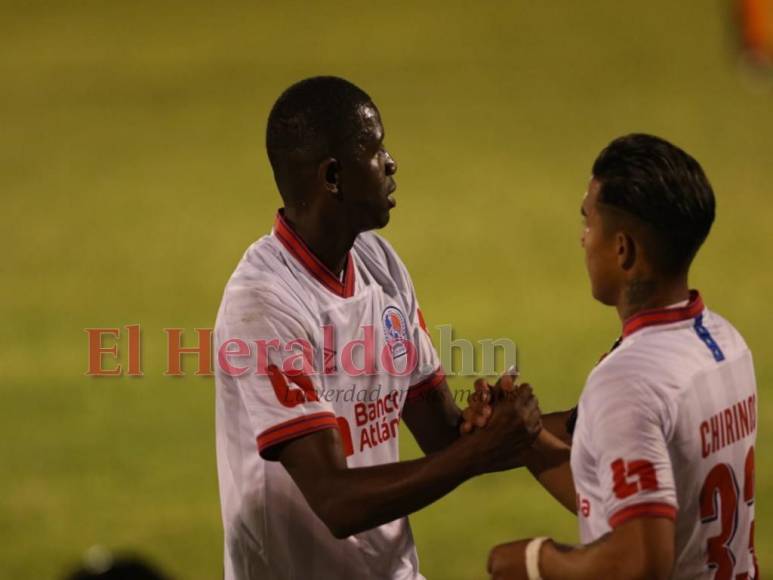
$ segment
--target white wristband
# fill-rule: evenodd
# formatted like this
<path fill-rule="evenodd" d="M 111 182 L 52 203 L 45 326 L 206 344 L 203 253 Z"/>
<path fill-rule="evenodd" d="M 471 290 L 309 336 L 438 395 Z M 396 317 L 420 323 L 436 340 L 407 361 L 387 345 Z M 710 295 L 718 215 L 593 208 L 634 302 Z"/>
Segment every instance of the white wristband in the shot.
<path fill-rule="evenodd" d="M 528 580 L 542 580 L 539 569 L 539 562 L 540 550 L 544 542 L 549 539 L 546 537 L 533 538 L 526 547 L 525 554 L 525 561 Z"/>

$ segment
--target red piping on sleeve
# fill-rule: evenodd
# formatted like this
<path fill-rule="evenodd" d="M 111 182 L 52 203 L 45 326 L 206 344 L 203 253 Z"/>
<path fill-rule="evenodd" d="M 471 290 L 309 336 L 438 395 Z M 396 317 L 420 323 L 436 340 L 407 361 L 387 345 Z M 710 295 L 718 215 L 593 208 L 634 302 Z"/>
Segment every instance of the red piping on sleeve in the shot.
<path fill-rule="evenodd" d="M 281 443 L 309 433 L 329 428 L 339 428 L 335 415 L 329 412 L 319 412 L 293 419 L 283 422 L 263 431 L 257 438 L 257 446 L 261 457 L 266 458 L 266 453 L 269 448 Z"/>
<path fill-rule="evenodd" d="M 649 503 L 643 503 L 630 506 L 623 508 L 612 515 L 609 519 L 609 523 L 610 527 L 615 528 L 630 520 L 641 517 L 665 517 L 672 520 L 676 520 L 677 509 L 671 505 L 663 503 L 651 502 Z"/>
<path fill-rule="evenodd" d="M 407 393 L 406 401 L 411 401 L 416 399 L 439 386 L 443 381 L 446 378 L 442 368 L 438 367 L 436 371 L 417 384 L 410 387 Z"/>

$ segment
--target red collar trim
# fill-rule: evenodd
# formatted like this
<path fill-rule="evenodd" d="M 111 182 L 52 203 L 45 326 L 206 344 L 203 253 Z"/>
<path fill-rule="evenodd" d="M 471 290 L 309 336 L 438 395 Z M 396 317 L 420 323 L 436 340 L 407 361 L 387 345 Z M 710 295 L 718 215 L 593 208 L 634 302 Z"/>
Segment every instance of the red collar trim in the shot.
<path fill-rule="evenodd" d="M 623 325 L 623 337 L 626 337 L 643 328 L 649 326 L 659 325 L 673 323 L 693 318 L 699 315 L 704 309 L 704 304 L 702 298 L 697 290 L 691 290 L 688 304 L 684 307 L 672 308 L 661 308 L 642 311 L 627 319 Z"/>
<path fill-rule="evenodd" d="M 305 268 L 312 276 L 330 291 L 343 298 L 348 298 L 354 295 L 355 283 L 355 269 L 351 252 L 347 252 L 347 258 L 344 270 L 343 282 L 336 276 L 317 258 L 300 237 L 295 232 L 290 225 L 284 218 L 280 210 L 277 214 L 274 226 L 274 233 L 281 243 Z"/>

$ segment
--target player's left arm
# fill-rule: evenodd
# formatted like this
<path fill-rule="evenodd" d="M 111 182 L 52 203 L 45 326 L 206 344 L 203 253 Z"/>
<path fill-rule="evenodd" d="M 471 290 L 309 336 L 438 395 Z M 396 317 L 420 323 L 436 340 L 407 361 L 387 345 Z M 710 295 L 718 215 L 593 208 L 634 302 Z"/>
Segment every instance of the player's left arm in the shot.
<path fill-rule="evenodd" d="M 592 544 L 576 547 L 562 545 L 549 541 L 543 543 L 538 555 L 538 569 L 542 580 L 594 580 L 600 578 L 613 578 L 617 580 L 641 579 L 652 580 L 666 579 L 670 577 L 674 560 L 674 523 L 672 519 L 663 517 L 640 517 L 629 520 Z M 526 565 L 526 548 L 530 541 L 526 539 L 497 546 L 491 552 L 488 563 L 488 570 L 493 580 L 529 580 Z"/>
<path fill-rule="evenodd" d="M 458 439 L 462 420 L 462 413 L 446 380 L 439 357 L 432 343 L 429 331 L 420 308 L 413 282 L 407 268 L 390 244 L 384 239 L 375 235 L 372 240 L 376 242 L 384 253 L 394 282 L 402 294 L 404 309 L 412 332 L 408 339 L 415 352 L 415 365 L 410 385 L 406 393 L 401 416 L 425 455 L 435 453 L 445 448 Z"/>
<path fill-rule="evenodd" d="M 424 453 L 429 454 L 439 451 L 454 442 L 459 436 L 459 429 L 462 413 L 456 403 L 445 378 L 431 390 L 417 397 L 409 397 L 405 403 L 402 417 Z"/>

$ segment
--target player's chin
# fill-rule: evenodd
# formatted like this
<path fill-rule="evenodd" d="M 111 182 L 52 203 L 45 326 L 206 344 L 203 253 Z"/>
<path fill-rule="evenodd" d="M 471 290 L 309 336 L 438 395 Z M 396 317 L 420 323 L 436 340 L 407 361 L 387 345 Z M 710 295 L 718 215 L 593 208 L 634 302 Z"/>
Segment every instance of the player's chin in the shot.
<path fill-rule="evenodd" d="M 370 212 L 361 224 L 360 231 L 369 231 L 381 229 L 389 223 L 390 217 L 389 209 L 379 209 L 379 210 Z"/>
<path fill-rule="evenodd" d="M 379 229 L 385 227 L 389 223 L 391 215 L 391 210 L 394 206 L 387 202 L 379 205 L 373 208 L 372 217 L 372 221 L 373 227 L 370 229 Z"/>
<path fill-rule="evenodd" d="M 606 306 L 616 306 L 616 300 L 613 291 L 599 284 L 595 284 L 591 283 L 591 292 L 594 299 Z"/>
<path fill-rule="evenodd" d="M 375 219 L 376 224 L 374 229 L 379 229 L 385 227 L 389 223 L 391 215 L 390 214 L 390 209 L 385 209 L 378 214 L 376 221 Z"/>

